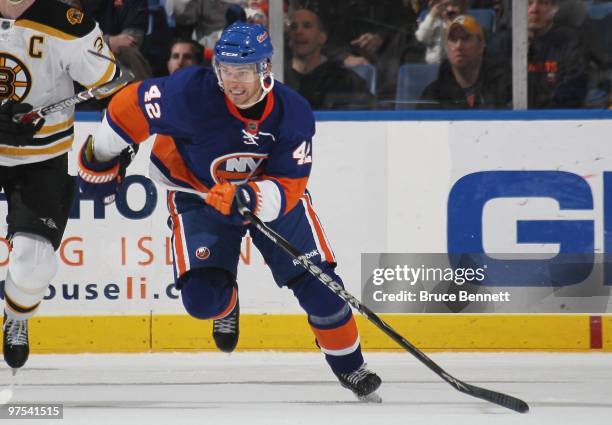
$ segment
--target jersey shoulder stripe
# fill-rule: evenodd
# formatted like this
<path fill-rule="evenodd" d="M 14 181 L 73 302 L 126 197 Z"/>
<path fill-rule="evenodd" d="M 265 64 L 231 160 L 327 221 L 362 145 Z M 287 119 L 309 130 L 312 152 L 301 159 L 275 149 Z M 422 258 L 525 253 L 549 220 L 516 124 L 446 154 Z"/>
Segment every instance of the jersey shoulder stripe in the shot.
<path fill-rule="evenodd" d="M 139 81 L 131 84 L 122 89 L 114 96 L 109 104 L 107 112 L 107 120 L 112 129 L 127 143 L 140 143 L 149 137 L 151 133 L 148 122 L 140 108 L 138 97 L 139 88 L 143 82 Z"/>
<path fill-rule="evenodd" d="M 84 36 L 90 33 L 94 29 L 96 24 L 94 20 L 86 15 L 83 11 L 55 0 L 47 1 L 37 1 L 29 8 L 16 20 L 15 25 L 35 30 L 65 40 L 73 40 Z"/>

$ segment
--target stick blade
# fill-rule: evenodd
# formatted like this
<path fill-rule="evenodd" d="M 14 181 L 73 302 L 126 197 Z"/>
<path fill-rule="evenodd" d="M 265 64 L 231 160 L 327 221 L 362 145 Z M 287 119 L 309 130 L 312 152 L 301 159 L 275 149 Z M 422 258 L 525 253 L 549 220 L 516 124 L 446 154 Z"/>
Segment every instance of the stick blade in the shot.
<path fill-rule="evenodd" d="M 520 413 L 526 413 L 529 411 L 529 407 L 527 403 L 515 397 L 509 395 L 486 389 L 465 383 L 461 383 L 466 388 L 457 388 L 461 391 L 471 395 Z"/>

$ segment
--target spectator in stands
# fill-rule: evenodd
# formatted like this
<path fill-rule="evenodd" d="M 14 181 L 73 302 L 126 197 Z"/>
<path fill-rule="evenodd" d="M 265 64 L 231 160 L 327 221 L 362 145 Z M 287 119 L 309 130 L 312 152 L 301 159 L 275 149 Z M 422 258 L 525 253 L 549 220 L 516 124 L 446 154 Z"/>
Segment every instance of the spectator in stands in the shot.
<path fill-rule="evenodd" d="M 165 6 L 168 16 L 173 18 L 176 23 L 175 36 L 188 39 L 192 38 L 197 41 L 206 48 L 213 48 L 219 36 L 220 32 L 226 25 L 226 12 L 230 5 L 238 2 L 229 0 L 166 0 Z"/>
<path fill-rule="evenodd" d="M 236 21 L 247 22 L 247 15 L 245 10 L 242 6 L 238 4 L 233 4 L 235 5 L 230 5 L 226 11 L 225 16 L 225 29 Z"/>
<path fill-rule="evenodd" d="M 554 18 L 555 24 L 569 26 L 578 32 L 581 38 L 586 57 L 588 80 L 588 92 L 583 107 L 596 108 L 607 107 L 607 99 L 610 94 L 612 59 L 608 52 L 605 34 L 612 23 L 612 16 L 606 21 L 602 19 L 591 19 L 587 11 L 587 3 L 581 0 L 557 0 L 558 10 Z"/>
<path fill-rule="evenodd" d="M 351 70 L 344 68 L 340 62 L 329 59 L 322 54 L 322 49 L 327 40 L 327 34 L 318 15 L 310 9 L 303 8 L 294 11 L 290 16 L 289 43 L 292 57 L 285 67 L 285 83 L 296 90 L 309 101 L 313 109 L 371 109 L 373 101 L 373 97 L 369 91 L 365 81 Z"/>
<path fill-rule="evenodd" d="M 528 0 L 528 24 L 529 46 L 528 56 L 529 82 L 528 90 L 529 96 L 529 106 L 535 108 L 576 108 L 582 106 L 587 89 L 586 54 L 577 32 L 569 27 L 554 24 L 554 17 L 557 10 L 556 0 Z"/>
<path fill-rule="evenodd" d="M 267 0 L 251 0 L 247 2 L 247 6 L 245 10 L 247 18 L 247 23 L 259 24 L 268 29 L 269 24 L 268 13 L 269 6 Z"/>
<path fill-rule="evenodd" d="M 428 9 L 428 0 L 407 0 L 407 2 L 414 12 L 415 12 L 416 16 L 420 16 L 420 14 Z"/>
<path fill-rule="evenodd" d="M 202 65 L 204 58 L 204 50 L 202 46 L 194 40 L 180 39 L 175 39 L 170 48 L 170 56 L 168 62 L 167 61 L 168 74 L 173 74 L 176 70 L 193 65 Z"/>
<path fill-rule="evenodd" d="M 446 57 L 446 32 L 448 27 L 454 18 L 464 13 L 468 7 L 468 0 L 429 0 L 429 10 L 424 20 L 419 25 L 415 33 L 416 39 L 426 47 L 425 56 L 425 62 L 430 63 L 441 63 Z"/>
<path fill-rule="evenodd" d="M 528 0 L 528 35 L 529 39 L 528 56 L 528 107 L 533 108 L 579 108 L 583 105 L 587 91 L 588 81 L 587 65 L 589 60 L 580 36 L 574 28 L 559 24 L 554 20 L 558 9 L 556 0 Z M 510 30 L 496 32 L 492 43 L 496 56 L 504 58 L 511 57 L 512 51 L 512 36 Z"/>
<path fill-rule="evenodd" d="M 555 22 L 564 25 L 570 26 L 577 28 L 581 26 L 587 17 L 587 8 L 583 0 L 557 0 L 556 3 L 557 7 L 557 11 L 554 18 Z"/>
<path fill-rule="evenodd" d="M 412 6 L 404 4 L 404 0 L 379 0 L 375 1 L 365 0 L 290 0 L 291 10 L 304 7 L 316 12 L 321 20 L 327 23 L 328 41 L 326 48 L 328 56 L 341 61 L 347 66 L 352 66 L 362 64 L 376 64 L 384 54 L 389 40 L 399 32 L 409 31 L 412 35 L 416 26 L 416 19 Z"/>
<path fill-rule="evenodd" d="M 251 15 L 249 20 L 246 10 L 238 3 L 247 3 L 237 0 L 217 0 L 213 2 L 209 0 L 166 0 L 165 6 L 167 14 L 177 21 L 175 32 L 176 38 L 187 39 L 195 39 L 204 49 L 204 65 L 210 65 L 214 46 L 224 29 L 236 21 L 250 22 L 260 17 L 254 4 L 248 10 Z"/>
<path fill-rule="evenodd" d="M 140 53 L 139 49 L 146 31 L 148 22 L 148 11 L 147 0 L 80 0 L 84 10 L 98 22 L 103 33 L 105 40 L 120 62 L 131 68 L 138 80 L 152 77 L 151 68 L 144 56 Z"/>
<path fill-rule="evenodd" d="M 402 59 L 418 57 L 422 59 L 422 49 L 413 47 L 419 44 L 413 36 L 416 29 L 416 17 L 412 4 L 405 0 L 290 0 L 290 11 L 304 7 L 316 12 L 327 30 L 327 42 L 323 52 L 330 60 L 339 61 L 347 66 L 366 64 L 375 66 L 377 75 L 377 84 L 376 91 L 378 100 L 395 98 L 395 90 L 398 70 Z"/>
<path fill-rule="evenodd" d="M 511 84 L 512 78 L 509 67 L 488 57 L 485 53 L 485 36 L 482 28 L 476 19 L 468 15 L 460 15 L 453 20 L 448 29 L 446 47 L 449 57 L 441 64 L 438 79 L 425 88 L 421 97 L 422 104 L 417 105 L 419 109 L 423 109 L 506 108 L 510 106 L 512 98 L 512 91 Z"/>

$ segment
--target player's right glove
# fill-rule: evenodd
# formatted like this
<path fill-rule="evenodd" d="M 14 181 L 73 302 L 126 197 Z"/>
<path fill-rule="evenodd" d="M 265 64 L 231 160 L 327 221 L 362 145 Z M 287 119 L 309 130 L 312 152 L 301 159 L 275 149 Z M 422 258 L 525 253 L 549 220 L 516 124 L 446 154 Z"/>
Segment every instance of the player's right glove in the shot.
<path fill-rule="evenodd" d="M 244 224 L 245 220 L 238 208 L 237 197 L 242 205 L 250 210 L 255 214 L 262 207 L 258 203 L 262 201 L 258 194 L 258 190 L 257 186 L 254 182 L 250 182 L 240 185 L 235 185 L 229 182 L 216 183 L 210 190 L 207 195 L 205 202 L 223 215 L 228 217 L 234 224 Z"/>
<path fill-rule="evenodd" d="M 31 145 L 34 135 L 44 124 L 44 119 L 29 123 L 15 122 L 14 119 L 15 115 L 22 115 L 32 110 L 32 105 L 25 103 L 18 103 L 12 100 L 5 100 L 0 106 L 0 144 L 5 144 L 13 146 L 18 146 Z"/>
<path fill-rule="evenodd" d="M 80 192 L 86 195 L 89 195 L 99 199 L 106 205 L 110 204 L 115 201 L 115 197 L 125 177 L 126 170 L 138 151 L 138 145 L 130 145 L 121 151 L 120 155 L 109 161 L 102 162 L 95 160 L 93 146 L 93 138 L 90 134 L 82 147 L 79 154 L 78 169 L 78 183 Z"/>

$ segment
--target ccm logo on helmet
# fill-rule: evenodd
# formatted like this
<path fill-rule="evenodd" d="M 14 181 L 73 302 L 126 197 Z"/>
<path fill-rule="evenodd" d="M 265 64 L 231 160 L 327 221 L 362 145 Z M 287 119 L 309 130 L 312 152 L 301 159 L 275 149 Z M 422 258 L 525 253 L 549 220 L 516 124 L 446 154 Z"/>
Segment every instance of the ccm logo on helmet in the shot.
<path fill-rule="evenodd" d="M 262 174 L 263 168 L 263 163 L 268 155 L 266 154 L 244 153 L 236 153 L 223 156 L 216 159 L 211 163 L 210 173 L 215 183 L 227 182 L 242 183 L 246 181 Z"/>

